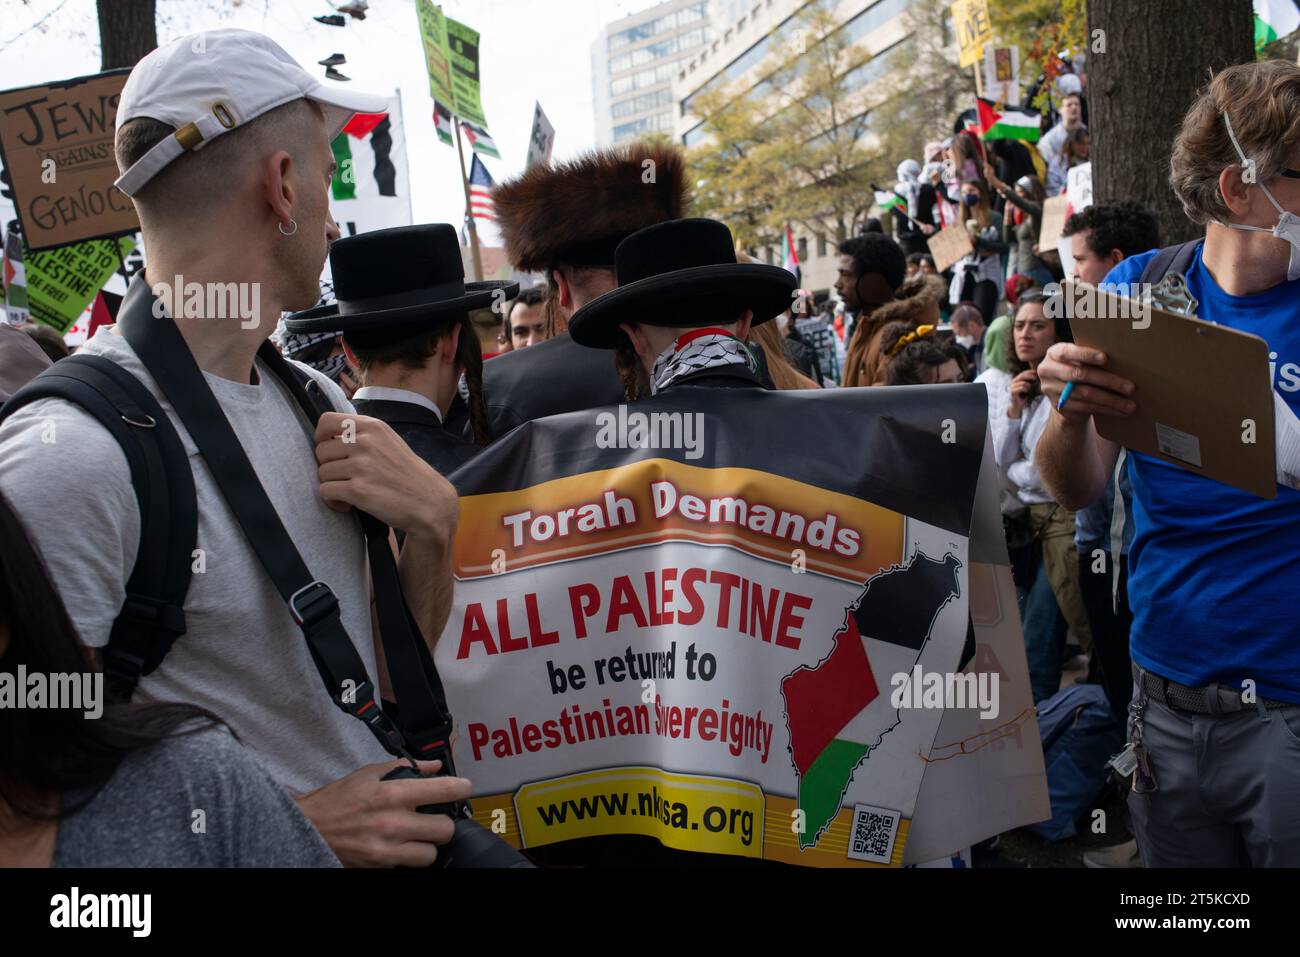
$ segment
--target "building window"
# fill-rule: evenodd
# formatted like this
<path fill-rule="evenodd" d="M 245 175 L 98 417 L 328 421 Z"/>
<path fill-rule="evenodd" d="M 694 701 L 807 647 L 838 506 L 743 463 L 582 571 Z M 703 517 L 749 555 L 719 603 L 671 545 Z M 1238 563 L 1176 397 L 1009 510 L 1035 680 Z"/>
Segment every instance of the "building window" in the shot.
<path fill-rule="evenodd" d="M 797 242 L 797 256 L 801 263 L 807 261 L 808 257 L 808 241 L 806 236 L 801 236 Z"/>
<path fill-rule="evenodd" d="M 823 234 L 817 234 L 817 256 L 820 258 L 824 258 L 828 253 L 826 236 Z"/>
<path fill-rule="evenodd" d="M 657 114 L 614 127 L 613 136 L 615 142 L 625 139 L 633 138 L 650 132 L 661 131 L 668 131 L 672 129 L 672 116 L 671 112 Z"/>
<path fill-rule="evenodd" d="M 672 104 L 672 92 L 670 88 L 665 88 L 654 92 L 641 95 L 614 103 L 611 109 L 612 117 L 617 118 Z"/>

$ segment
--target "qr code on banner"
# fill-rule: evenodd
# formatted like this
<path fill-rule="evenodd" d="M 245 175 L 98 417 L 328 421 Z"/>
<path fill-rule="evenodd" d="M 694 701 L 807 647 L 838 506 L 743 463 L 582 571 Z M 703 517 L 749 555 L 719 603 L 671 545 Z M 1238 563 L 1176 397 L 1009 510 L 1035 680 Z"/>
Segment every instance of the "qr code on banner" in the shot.
<path fill-rule="evenodd" d="M 849 859 L 888 864 L 891 860 L 895 839 L 901 816 L 898 812 L 865 805 L 855 805 L 851 828 L 851 837 L 847 854 Z"/>

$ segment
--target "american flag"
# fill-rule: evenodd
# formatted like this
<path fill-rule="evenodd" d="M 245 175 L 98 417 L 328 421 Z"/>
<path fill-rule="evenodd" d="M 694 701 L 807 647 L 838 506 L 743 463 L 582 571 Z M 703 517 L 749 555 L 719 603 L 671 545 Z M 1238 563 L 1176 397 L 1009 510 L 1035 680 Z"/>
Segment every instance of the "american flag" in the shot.
<path fill-rule="evenodd" d="M 493 201 L 491 195 L 495 183 L 476 153 L 473 157 L 469 181 L 470 189 L 470 205 L 471 215 L 478 219 L 489 221 L 495 221 Z"/>

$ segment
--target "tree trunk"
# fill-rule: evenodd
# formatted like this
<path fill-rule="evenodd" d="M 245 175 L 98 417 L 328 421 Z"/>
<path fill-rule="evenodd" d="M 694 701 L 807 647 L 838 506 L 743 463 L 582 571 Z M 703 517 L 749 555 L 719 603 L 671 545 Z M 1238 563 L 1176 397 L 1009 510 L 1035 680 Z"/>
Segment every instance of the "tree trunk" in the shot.
<path fill-rule="evenodd" d="M 1137 17 L 1131 0 L 1088 0 L 1088 120 L 1092 131 L 1093 202 L 1135 200 L 1155 209 L 1163 244 L 1170 245 L 1198 237 L 1202 228 L 1188 220 L 1168 183 L 1170 154 L 1183 117 L 1198 90 L 1206 84 L 1212 72 L 1254 59 L 1252 0 L 1145 0 Z"/>
<path fill-rule="evenodd" d="M 144 56 L 157 47 L 155 0 L 97 0 L 98 17 L 101 45 L 101 70 L 132 67 Z"/>

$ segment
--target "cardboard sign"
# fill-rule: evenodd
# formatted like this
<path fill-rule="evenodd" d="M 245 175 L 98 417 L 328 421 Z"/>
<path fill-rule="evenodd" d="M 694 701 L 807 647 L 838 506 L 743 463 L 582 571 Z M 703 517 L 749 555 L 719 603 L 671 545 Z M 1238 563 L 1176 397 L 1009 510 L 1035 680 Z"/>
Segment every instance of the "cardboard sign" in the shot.
<path fill-rule="evenodd" d="M 950 12 L 954 22 L 960 51 L 959 65 L 964 68 L 976 64 L 982 56 L 984 45 L 994 40 L 987 0 L 958 0 L 950 6 Z"/>
<path fill-rule="evenodd" d="M 994 47 L 990 46 L 985 48 L 982 64 L 983 96 L 998 103 L 1015 105 L 1021 101 L 1021 92 L 1018 80 L 1020 65 L 1020 53 L 1018 47 Z"/>
<path fill-rule="evenodd" d="M 28 251 L 40 251 L 90 239 L 116 236 L 136 231 L 140 227 L 132 202 L 112 184 L 119 175 L 113 148 L 117 104 L 129 70 L 116 71 L 0 93 L 0 159 L 11 177 L 18 213 Z"/>
<path fill-rule="evenodd" d="M 969 234 L 964 224 L 958 223 L 945 228 L 928 239 L 927 244 L 934 261 L 936 272 L 944 272 L 960 260 L 975 250 Z"/>
<path fill-rule="evenodd" d="M 1069 214 L 1070 202 L 1067 195 L 1062 194 L 1057 196 L 1046 199 L 1043 206 L 1043 213 L 1040 224 L 1040 230 L 1038 242 L 1040 249 L 1051 249 L 1057 246 Z"/>

